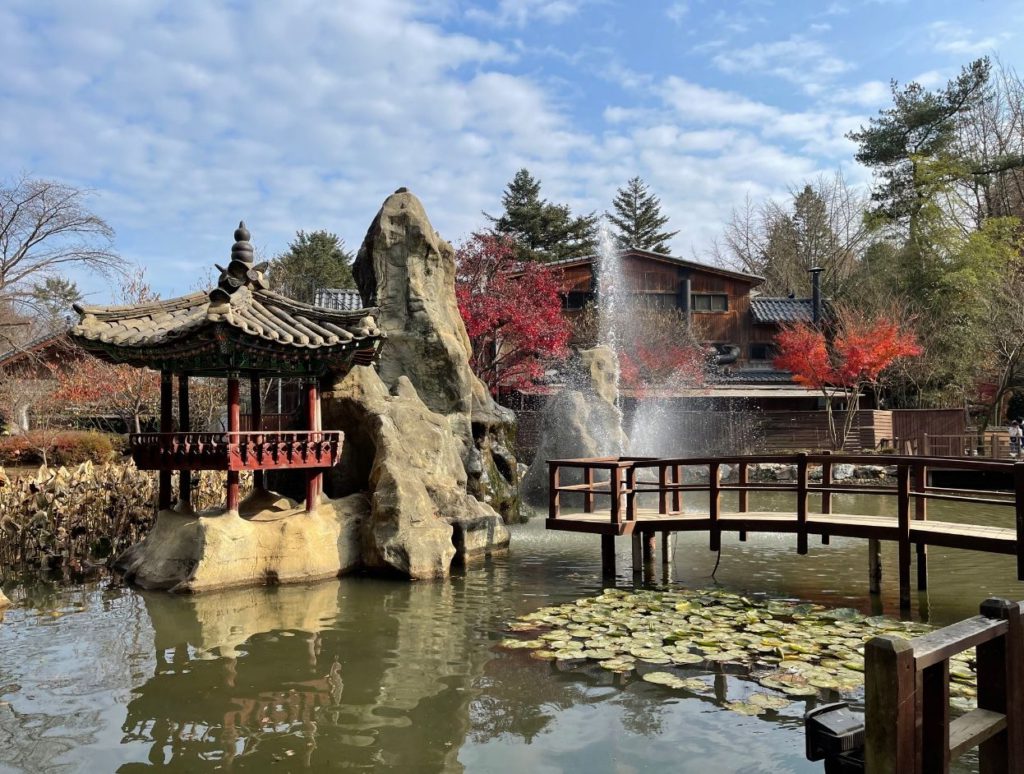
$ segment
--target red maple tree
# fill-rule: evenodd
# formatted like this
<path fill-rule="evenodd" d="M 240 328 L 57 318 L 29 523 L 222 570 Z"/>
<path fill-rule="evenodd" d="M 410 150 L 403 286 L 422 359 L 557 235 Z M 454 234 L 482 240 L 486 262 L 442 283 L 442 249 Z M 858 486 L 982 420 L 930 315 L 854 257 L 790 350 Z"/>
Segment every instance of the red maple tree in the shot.
<path fill-rule="evenodd" d="M 58 385 L 52 399 L 63 403 L 65 413 L 75 413 L 94 416 L 112 415 L 117 417 L 134 432 L 141 432 L 141 420 L 143 416 L 157 413 L 160 394 L 159 374 L 152 370 L 121 364 L 111 364 L 90 356 L 81 359 L 72 369 L 58 374 Z"/>
<path fill-rule="evenodd" d="M 830 437 L 834 449 L 841 449 L 852 428 L 861 395 L 866 387 L 878 385 L 884 371 L 901 359 L 920 355 L 923 351 L 917 342 L 915 334 L 899 321 L 895 314 L 867 315 L 848 307 L 836 307 L 828 331 L 807 323 L 797 323 L 784 327 L 775 340 L 778 354 L 774 361 L 775 367 L 792 373 L 796 382 L 819 390 L 824 397 Z M 832 403 L 839 398 L 846 399 L 846 409 L 841 433 L 836 427 Z"/>
<path fill-rule="evenodd" d="M 711 352 L 700 344 L 684 317 L 673 311 L 639 310 L 631 315 L 630 324 L 620 331 L 624 339 L 619 353 L 620 387 L 630 390 L 634 397 L 655 396 L 659 390 L 677 390 L 681 388 L 697 388 L 705 385 L 709 360 Z"/>
<path fill-rule="evenodd" d="M 557 276 L 534 263 L 520 264 L 515 259 L 515 245 L 511 240 L 492 234 L 477 233 L 457 248 L 456 297 L 472 345 L 471 366 L 493 393 L 501 386 L 520 389 L 542 377 L 546 365 L 567 355 L 571 327 L 562 315 Z"/>

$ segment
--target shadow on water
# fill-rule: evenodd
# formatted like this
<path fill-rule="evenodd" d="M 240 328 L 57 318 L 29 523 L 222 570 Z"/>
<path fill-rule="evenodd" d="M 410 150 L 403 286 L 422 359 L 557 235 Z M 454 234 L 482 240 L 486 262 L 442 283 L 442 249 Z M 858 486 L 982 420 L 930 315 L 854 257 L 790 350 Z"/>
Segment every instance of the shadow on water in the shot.
<path fill-rule="evenodd" d="M 592 536 L 545 532 L 541 520 L 514 528 L 513 551 L 441 583 L 406 583 L 356 577 L 306 586 L 240 590 L 185 597 L 84 584 L 69 588 L 7 587 L 17 604 L 0 627 L 0 771 L 273 771 L 345 769 L 404 771 L 691 771 L 766 772 L 821 771 L 803 760 L 802 704 L 759 718 L 740 717 L 717 706 L 752 691 L 751 682 L 721 673 L 713 681 L 717 696 L 702 698 L 670 692 L 632 676 L 625 679 L 589 665 L 569 669 L 496 647 L 506 622 L 521 614 L 601 591 L 598 540 Z M 717 557 L 707 549 L 706 535 L 681 536 L 668 582 L 700 587 L 715 585 L 872 609 L 866 590 L 866 551 L 860 540 L 838 540 L 796 557 L 792 536 L 752 536 L 746 544 L 727 538 L 715 580 L 708 577 Z M 974 613 L 980 599 L 993 592 L 1024 599 L 1024 589 L 1013 580 L 1012 561 L 960 552 L 932 552 L 932 586 L 922 611 L 940 624 Z M 631 586 L 627 541 L 620 541 L 618 586 Z M 897 612 L 890 550 L 883 608 Z M 662 584 L 660 559 L 649 581 Z"/>

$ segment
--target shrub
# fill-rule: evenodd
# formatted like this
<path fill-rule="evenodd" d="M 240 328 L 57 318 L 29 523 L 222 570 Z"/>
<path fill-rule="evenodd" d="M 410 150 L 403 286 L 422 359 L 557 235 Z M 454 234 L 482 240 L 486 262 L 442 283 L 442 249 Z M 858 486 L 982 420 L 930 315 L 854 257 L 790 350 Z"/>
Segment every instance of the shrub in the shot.
<path fill-rule="evenodd" d="M 32 466 L 46 463 L 52 465 L 76 465 L 86 462 L 105 463 L 120 455 L 125 447 L 125 442 L 120 436 L 92 431 L 46 431 L 34 431 L 3 437 L 0 441 L 0 466 Z"/>

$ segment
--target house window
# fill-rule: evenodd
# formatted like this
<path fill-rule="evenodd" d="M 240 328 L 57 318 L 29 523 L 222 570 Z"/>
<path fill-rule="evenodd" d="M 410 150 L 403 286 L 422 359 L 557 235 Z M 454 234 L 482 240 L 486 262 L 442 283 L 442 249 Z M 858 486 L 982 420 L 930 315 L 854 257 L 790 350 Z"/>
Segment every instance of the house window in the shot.
<path fill-rule="evenodd" d="M 664 310 L 670 310 L 676 308 L 676 296 L 669 294 L 648 293 L 644 294 L 639 294 L 635 297 L 645 307 L 649 309 Z"/>
<path fill-rule="evenodd" d="M 695 293 L 691 295 L 691 309 L 695 312 L 724 312 L 728 310 L 728 296 L 725 294 L 719 294 Z"/>
<path fill-rule="evenodd" d="M 770 343 L 751 343 L 749 347 L 749 360 L 773 360 L 776 354 L 774 345 Z"/>
<path fill-rule="evenodd" d="M 583 291 L 571 291 L 564 294 L 562 298 L 562 308 L 565 310 L 580 310 L 584 308 L 590 299 L 591 294 Z"/>

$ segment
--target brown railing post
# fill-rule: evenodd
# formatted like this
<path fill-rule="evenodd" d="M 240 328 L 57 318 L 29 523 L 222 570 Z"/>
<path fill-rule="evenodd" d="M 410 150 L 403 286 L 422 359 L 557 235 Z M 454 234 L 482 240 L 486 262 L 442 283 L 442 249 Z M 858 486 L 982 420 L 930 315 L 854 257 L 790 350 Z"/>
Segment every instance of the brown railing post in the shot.
<path fill-rule="evenodd" d="M 916 759 L 916 732 L 915 719 L 916 699 L 915 660 L 912 646 L 908 641 L 896 636 L 886 635 L 872 638 L 865 645 L 865 762 L 867 772 L 910 774 L 919 770 Z"/>
<path fill-rule="evenodd" d="M 549 519 L 557 519 L 560 514 L 560 493 L 558 489 L 560 485 L 560 478 L 559 465 L 555 462 L 549 462 Z"/>
<path fill-rule="evenodd" d="M 915 493 L 914 500 L 914 521 L 927 521 L 927 491 L 928 487 L 927 470 L 925 465 L 918 463 L 912 467 L 912 488 Z M 922 591 L 927 589 L 927 544 L 922 541 L 917 541 L 916 549 L 917 589 Z"/>
<path fill-rule="evenodd" d="M 911 605 L 910 592 L 910 569 L 911 555 L 910 532 L 909 504 L 910 480 L 910 466 L 906 463 L 899 463 L 897 470 L 897 479 L 898 491 L 897 495 L 898 519 L 898 547 L 899 601 L 901 610 L 909 609 Z"/>
<path fill-rule="evenodd" d="M 682 491 L 678 488 L 682 483 L 682 466 L 677 464 L 673 466 L 673 473 L 672 482 L 676 487 L 673 492 L 672 508 L 673 512 L 681 512 L 683 507 L 683 500 Z"/>
<path fill-rule="evenodd" d="M 1024 462 L 1020 461 L 1013 464 L 1014 478 L 1015 509 L 1016 543 L 1017 567 L 1018 580 L 1024 581 Z"/>
<path fill-rule="evenodd" d="M 921 670 L 918 702 L 921 714 L 921 772 L 948 772 L 950 763 L 949 659 L 942 660 Z"/>
<path fill-rule="evenodd" d="M 668 476 L 667 466 L 661 463 L 658 468 L 659 480 L 659 514 L 666 514 L 668 506 L 668 494 L 667 490 Z"/>
<path fill-rule="evenodd" d="M 584 482 L 587 488 L 584 494 L 584 513 L 590 513 L 594 512 L 594 495 L 593 491 L 594 481 L 594 470 L 591 466 L 584 467 Z"/>
<path fill-rule="evenodd" d="M 979 644 L 976 648 L 977 668 L 978 708 L 1006 715 L 1006 728 L 979 744 L 980 771 L 985 772 L 1018 772 L 1024 764 L 1024 742 L 1021 719 L 1022 708 L 1021 671 L 1021 658 L 1024 653 L 1021 640 L 1022 632 L 1019 604 L 1000 599 L 989 599 L 981 604 L 980 613 L 987 618 L 1007 621 L 1008 627 L 1006 635 Z"/>
<path fill-rule="evenodd" d="M 832 513 L 832 493 L 830 488 L 833 483 L 833 464 L 831 459 L 826 459 L 822 464 L 822 476 L 821 483 L 822 487 L 821 502 L 821 514 L 827 515 Z M 821 538 L 822 545 L 828 545 L 830 541 L 830 536 L 827 532 L 823 531 Z M 822 453 L 829 458 L 832 453 L 829 449 Z"/>
<path fill-rule="evenodd" d="M 609 482 L 611 502 L 610 507 L 610 515 L 612 523 L 619 524 L 622 522 L 622 492 L 621 469 L 617 465 L 610 470 L 610 478 Z"/>
<path fill-rule="evenodd" d="M 808 554 L 808 549 L 807 515 L 808 511 L 808 471 L 807 454 L 802 452 L 798 454 L 797 463 L 797 546 L 798 554 Z"/>
<path fill-rule="evenodd" d="M 709 464 L 709 511 L 710 527 L 709 534 L 711 551 L 719 551 L 721 547 L 721 532 L 718 525 L 721 501 L 720 484 L 720 462 L 714 461 Z"/>
<path fill-rule="evenodd" d="M 738 512 L 743 513 L 748 513 L 749 497 L 748 499 L 749 491 L 745 488 L 741 488 L 738 492 Z M 740 462 L 738 468 L 738 478 L 737 482 L 740 487 L 746 487 L 748 483 L 748 462 Z M 747 531 L 742 529 L 739 533 L 739 541 L 746 541 L 747 537 Z"/>
<path fill-rule="evenodd" d="M 631 463 L 626 470 L 626 518 L 630 521 L 635 521 L 637 516 L 636 497 L 636 482 L 637 470 Z"/>

